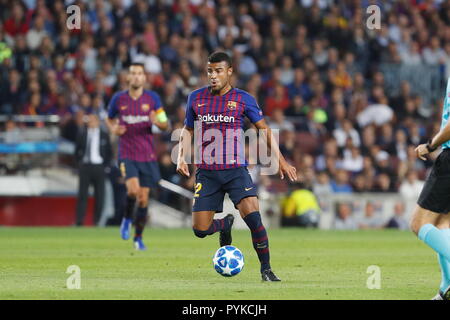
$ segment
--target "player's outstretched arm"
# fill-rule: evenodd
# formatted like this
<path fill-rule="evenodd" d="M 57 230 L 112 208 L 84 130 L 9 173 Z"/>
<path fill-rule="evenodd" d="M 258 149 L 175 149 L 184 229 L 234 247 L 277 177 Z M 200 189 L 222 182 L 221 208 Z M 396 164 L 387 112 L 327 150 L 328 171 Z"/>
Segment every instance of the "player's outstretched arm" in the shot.
<path fill-rule="evenodd" d="M 193 133 L 193 129 L 186 126 L 184 126 L 181 132 L 179 140 L 179 147 L 177 161 L 177 170 L 176 168 L 177 173 L 183 176 L 188 177 L 190 176 L 188 164 L 186 160 L 187 152 L 190 148 L 192 140 Z"/>
<path fill-rule="evenodd" d="M 450 140 L 450 120 L 443 129 L 439 131 L 439 133 L 427 143 L 419 145 L 415 150 L 417 157 L 423 160 L 427 160 L 424 156 L 434 151 L 441 145 L 449 140 Z"/>
<path fill-rule="evenodd" d="M 281 153 L 278 145 L 274 138 L 273 140 L 272 132 L 270 128 L 266 123 L 265 119 L 262 119 L 254 123 L 257 128 L 262 135 L 266 140 L 268 149 L 275 154 L 279 164 L 279 175 L 282 180 L 286 174 L 292 182 L 296 181 L 297 177 L 296 168 L 288 164 L 284 157 Z"/>

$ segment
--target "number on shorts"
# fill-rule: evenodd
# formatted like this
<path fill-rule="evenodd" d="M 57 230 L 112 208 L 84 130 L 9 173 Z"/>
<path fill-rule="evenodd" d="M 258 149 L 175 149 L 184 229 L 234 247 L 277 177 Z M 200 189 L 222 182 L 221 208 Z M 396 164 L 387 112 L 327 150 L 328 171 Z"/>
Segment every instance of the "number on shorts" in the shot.
<path fill-rule="evenodd" d="M 202 184 L 201 183 L 197 183 L 195 186 L 195 192 L 194 197 L 199 197 L 200 195 L 199 196 L 199 192 L 202 188 Z"/>
<path fill-rule="evenodd" d="M 120 164 L 120 170 L 123 178 L 124 177 L 125 179 L 126 175 L 126 170 L 125 163 L 123 162 L 121 163 Z"/>

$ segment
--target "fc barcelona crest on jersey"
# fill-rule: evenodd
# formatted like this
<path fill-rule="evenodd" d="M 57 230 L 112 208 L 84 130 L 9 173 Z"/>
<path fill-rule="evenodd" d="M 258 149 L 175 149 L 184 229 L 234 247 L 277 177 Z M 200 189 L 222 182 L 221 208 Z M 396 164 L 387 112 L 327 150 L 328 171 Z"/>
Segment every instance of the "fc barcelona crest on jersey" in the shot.
<path fill-rule="evenodd" d="M 228 106 L 228 109 L 232 110 L 236 109 L 237 103 L 234 101 L 228 101 L 227 108 Z"/>
<path fill-rule="evenodd" d="M 141 110 L 145 112 L 149 111 L 150 107 L 149 104 L 143 104 L 141 108 L 143 109 Z"/>

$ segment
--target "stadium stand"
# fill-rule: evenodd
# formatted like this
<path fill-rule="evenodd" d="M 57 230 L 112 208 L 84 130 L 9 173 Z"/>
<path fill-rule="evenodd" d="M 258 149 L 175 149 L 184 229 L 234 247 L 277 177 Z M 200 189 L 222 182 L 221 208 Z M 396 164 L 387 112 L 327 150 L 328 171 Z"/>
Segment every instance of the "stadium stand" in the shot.
<path fill-rule="evenodd" d="M 310 190 L 316 190 L 325 180 L 332 193 L 395 192 L 414 193 L 414 187 L 407 190 L 406 183 L 424 178 L 430 163 L 423 163 L 415 158 L 413 146 L 425 141 L 440 128 L 432 123 L 439 122 L 444 84 L 450 75 L 450 2 L 439 0 L 339 0 L 287 0 L 283 1 L 223 0 L 181 0 L 177 1 L 139 0 L 82 1 L 42 0 L 0 1 L 0 120 L 1 132 L 0 169 L 4 175 L 26 169 L 26 165 L 16 165 L 27 161 L 6 147 L 28 132 L 38 132 L 42 135 L 54 127 L 59 136 L 49 140 L 73 143 L 86 114 L 95 113 L 104 118 L 107 105 L 113 92 L 126 88 L 125 68 L 132 61 L 142 61 L 146 67 L 149 88 L 159 92 L 174 129 L 182 127 L 187 93 L 207 83 L 204 64 L 209 53 L 220 48 L 233 56 L 235 86 L 246 90 L 256 97 L 270 124 L 282 131 L 281 148 L 288 160 L 296 166 L 303 182 Z M 158 134 L 158 148 L 164 179 L 192 190 L 193 180 L 183 179 L 175 174 L 175 165 L 167 160 L 174 144 L 169 134 Z M 369 30 L 365 24 L 367 18 L 366 9 L 371 3 L 381 7 L 381 29 Z M 68 30 L 66 7 L 72 3 L 81 7 L 81 25 L 80 29 Z M 274 177 L 267 182 L 259 186 L 275 192 L 288 190 L 289 184 Z M 58 158 L 61 165 L 71 167 L 75 163 L 65 154 Z M 417 177 L 411 177 L 410 171 L 417 172 Z M 58 121 L 51 121 L 51 116 L 58 116 Z"/>

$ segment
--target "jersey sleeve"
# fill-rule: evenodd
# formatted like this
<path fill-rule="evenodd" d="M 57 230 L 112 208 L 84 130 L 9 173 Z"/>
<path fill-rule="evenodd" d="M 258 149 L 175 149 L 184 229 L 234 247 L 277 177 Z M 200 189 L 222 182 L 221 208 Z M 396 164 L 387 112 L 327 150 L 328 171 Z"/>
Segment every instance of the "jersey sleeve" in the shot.
<path fill-rule="evenodd" d="M 245 104 L 244 113 L 249 119 L 252 123 L 255 123 L 259 121 L 264 118 L 262 111 L 257 102 L 255 98 L 250 95 L 247 95 L 245 101 L 244 99 Z"/>
<path fill-rule="evenodd" d="M 193 97 L 192 99 L 192 94 L 193 93 L 189 94 L 186 107 L 186 114 L 185 118 L 184 125 L 190 128 L 194 128 L 195 115 L 194 111 L 192 107 L 192 103 Z"/>
<path fill-rule="evenodd" d="M 153 109 L 158 112 L 160 110 L 158 109 L 163 109 L 163 108 L 160 96 L 155 92 L 153 92 L 152 97 L 154 101 L 154 104 Z"/>
<path fill-rule="evenodd" d="M 153 109 L 156 113 L 156 117 L 158 121 L 162 123 L 168 121 L 168 119 L 167 114 L 166 114 L 162 104 L 161 99 L 158 93 L 154 92 L 153 95 L 154 104 Z"/>
<path fill-rule="evenodd" d="M 116 117 L 117 116 L 119 112 L 118 103 L 118 98 L 119 94 L 117 93 L 115 94 L 114 94 L 109 103 L 108 108 L 108 118 L 112 119 Z"/>

